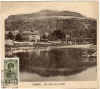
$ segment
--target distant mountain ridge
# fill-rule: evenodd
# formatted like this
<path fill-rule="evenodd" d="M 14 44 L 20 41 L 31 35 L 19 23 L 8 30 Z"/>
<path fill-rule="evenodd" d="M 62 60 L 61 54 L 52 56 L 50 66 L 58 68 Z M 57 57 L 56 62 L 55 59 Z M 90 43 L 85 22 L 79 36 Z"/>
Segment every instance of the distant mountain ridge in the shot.
<path fill-rule="evenodd" d="M 23 19 L 35 17 L 34 18 L 36 17 L 45 16 L 71 16 L 76 17 L 85 18 L 87 17 L 81 14 L 76 12 L 67 11 L 63 11 L 49 10 L 41 10 L 40 12 L 27 14 L 26 14 L 12 15 L 7 18 L 7 19 L 12 20 L 16 20 L 16 18 L 19 19 Z"/>

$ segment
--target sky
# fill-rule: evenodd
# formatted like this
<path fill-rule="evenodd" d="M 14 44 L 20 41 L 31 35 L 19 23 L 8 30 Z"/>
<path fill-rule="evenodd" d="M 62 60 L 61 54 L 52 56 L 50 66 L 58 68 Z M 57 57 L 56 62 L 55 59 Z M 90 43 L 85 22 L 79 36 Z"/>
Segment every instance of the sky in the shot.
<path fill-rule="evenodd" d="M 53 2 L 55 1 L 51 2 L 23 2 L 19 1 L 21 2 L 1 2 L 1 13 L 2 19 L 6 19 L 7 17 L 11 15 L 22 14 L 26 14 L 31 13 L 38 12 L 42 10 L 48 10 L 46 9 L 50 10 L 54 10 L 63 11 L 61 10 L 66 11 L 71 11 L 81 13 L 81 14 L 91 18 L 98 19 L 98 2 L 93 1 L 91 2 Z"/>

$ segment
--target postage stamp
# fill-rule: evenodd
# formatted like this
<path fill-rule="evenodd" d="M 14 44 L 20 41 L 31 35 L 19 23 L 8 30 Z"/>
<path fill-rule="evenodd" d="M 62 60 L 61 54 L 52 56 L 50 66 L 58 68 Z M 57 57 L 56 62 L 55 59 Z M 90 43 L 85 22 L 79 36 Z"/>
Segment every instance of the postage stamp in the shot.
<path fill-rule="evenodd" d="M 19 77 L 18 73 L 19 75 L 19 59 L 17 58 L 5 58 L 4 63 L 4 84 L 7 85 L 18 85 Z"/>

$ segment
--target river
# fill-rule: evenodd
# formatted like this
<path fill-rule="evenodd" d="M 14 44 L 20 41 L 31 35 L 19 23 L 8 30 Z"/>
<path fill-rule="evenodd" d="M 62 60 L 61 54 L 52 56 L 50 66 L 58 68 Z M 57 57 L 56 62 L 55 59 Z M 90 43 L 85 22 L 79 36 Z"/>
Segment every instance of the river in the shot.
<path fill-rule="evenodd" d="M 6 51 L 6 57 L 9 57 L 9 55 L 13 57 L 18 57 L 19 59 L 20 69 L 19 78 L 20 76 L 20 81 L 24 82 L 43 81 L 96 81 L 97 79 L 97 67 L 96 58 L 94 58 L 90 59 L 87 55 L 91 52 L 95 52 L 94 51 L 86 50 L 78 48 L 58 48 L 54 49 L 46 48 L 36 48 L 32 49 L 32 48 L 28 50 L 22 50 L 16 49 L 8 51 Z"/>

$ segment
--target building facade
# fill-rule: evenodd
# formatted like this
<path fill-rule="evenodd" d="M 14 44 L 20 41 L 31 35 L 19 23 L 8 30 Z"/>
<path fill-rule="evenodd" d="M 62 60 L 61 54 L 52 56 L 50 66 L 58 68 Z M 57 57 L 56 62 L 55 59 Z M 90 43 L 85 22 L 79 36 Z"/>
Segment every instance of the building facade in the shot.
<path fill-rule="evenodd" d="M 40 35 L 38 31 L 32 31 L 34 32 L 28 31 L 23 31 L 22 34 L 22 41 L 31 41 L 29 42 L 34 41 L 36 41 L 34 42 L 40 41 Z"/>

